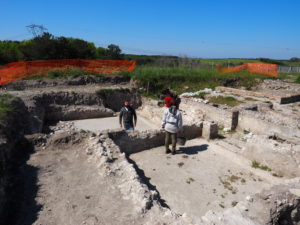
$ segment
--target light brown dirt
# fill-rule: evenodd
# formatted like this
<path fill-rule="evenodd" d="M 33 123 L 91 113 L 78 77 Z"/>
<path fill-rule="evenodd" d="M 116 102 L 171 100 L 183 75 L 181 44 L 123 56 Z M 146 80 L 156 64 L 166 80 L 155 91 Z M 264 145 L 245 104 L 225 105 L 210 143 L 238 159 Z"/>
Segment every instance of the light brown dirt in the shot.
<path fill-rule="evenodd" d="M 214 144 L 203 139 L 195 139 L 187 142 L 186 146 L 179 148 L 176 155 L 165 154 L 164 147 L 159 147 L 130 155 L 130 158 L 135 161 L 139 168 L 143 170 L 146 177 L 150 178 L 150 183 L 156 187 L 162 197 L 173 210 L 182 214 L 187 212 L 187 215 L 196 218 L 204 215 L 208 210 L 221 211 L 225 208 L 229 208 L 233 206 L 238 202 L 244 200 L 246 196 L 259 192 L 264 188 L 268 187 L 276 181 L 269 174 L 259 174 L 263 176 L 258 176 L 251 166 L 249 161 L 245 161 L 239 157 L 232 158 L 233 154 Z"/>
<path fill-rule="evenodd" d="M 38 189 L 33 202 L 30 199 L 32 195 L 25 196 L 25 204 L 17 225 L 33 224 L 38 225 L 42 224 L 49 225 L 63 225 L 85 224 L 89 225 L 96 224 L 140 224 L 141 219 L 137 213 L 133 210 L 134 206 L 131 199 L 124 199 L 118 188 L 114 184 L 115 182 L 114 177 L 109 177 L 99 172 L 95 163 L 88 158 L 83 149 L 84 145 L 80 144 L 64 149 L 48 149 L 39 151 L 31 155 L 27 163 L 32 168 L 36 168 L 38 172 L 37 177 L 37 183 Z M 30 175 L 32 170 L 28 170 L 26 175 Z M 40 208 L 40 211 L 34 209 Z M 31 214 L 35 211 L 35 215 Z"/>

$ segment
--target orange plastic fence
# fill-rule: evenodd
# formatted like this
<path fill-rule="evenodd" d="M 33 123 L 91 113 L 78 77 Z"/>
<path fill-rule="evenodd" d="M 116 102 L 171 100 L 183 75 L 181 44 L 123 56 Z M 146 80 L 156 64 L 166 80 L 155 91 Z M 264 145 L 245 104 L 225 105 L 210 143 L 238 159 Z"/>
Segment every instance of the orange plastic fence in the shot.
<path fill-rule="evenodd" d="M 276 64 L 257 63 L 246 63 L 242 65 L 229 68 L 224 68 L 219 65 L 216 66 L 217 70 L 223 73 L 229 73 L 236 72 L 242 70 L 247 70 L 248 72 L 261 74 L 264 75 L 275 77 L 278 77 L 278 68 Z"/>
<path fill-rule="evenodd" d="M 7 64 L 0 66 L 0 85 L 2 85 L 16 80 L 33 77 L 34 76 L 48 74 L 45 72 L 58 68 L 66 68 L 71 67 L 80 68 L 88 72 L 106 73 L 123 72 L 129 72 L 133 70 L 135 66 L 135 61 L 129 60 L 93 60 L 71 59 L 67 59 L 65 60 L 49 60 L 29 61 L 15 62 Z"/>

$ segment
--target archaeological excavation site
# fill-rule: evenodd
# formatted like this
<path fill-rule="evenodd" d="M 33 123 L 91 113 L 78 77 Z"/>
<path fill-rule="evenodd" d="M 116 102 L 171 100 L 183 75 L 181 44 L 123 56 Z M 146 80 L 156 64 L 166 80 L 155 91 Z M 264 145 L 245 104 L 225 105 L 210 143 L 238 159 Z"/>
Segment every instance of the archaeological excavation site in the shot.
<path fill-rule="evenodd" d="M 300 84 L 290 83 L 280 80 L 266 79 L 250 90 L 221 86 L 211 89 L 207 88 L 193 92 L 185 92 L 180 95 L 181 102 L 179 106 L 183 119 L 183 134 L 187 140 L 184 146 L 178 144 L 174 155 L 165 153 L 165 132 L 161 126 L 164 106 L 158 104 L 158 100 L 142 95 L 138 84 L 125 77 L 112 76 L 102 77 L 82 76 L 77 78 L 21 80 L 0 86 L 1 99 L 12 108 L 0 124 L 0 225 L 99 225 L 116 224 L 129 225 L 133 224 L 166 225 L 180 224 L 219 225 L 300 225 Z M 118 115 L 125 100 L 129 99 L 137 115 L 137 125 L 135 131 L 126 131 L 120 127 Z"/>

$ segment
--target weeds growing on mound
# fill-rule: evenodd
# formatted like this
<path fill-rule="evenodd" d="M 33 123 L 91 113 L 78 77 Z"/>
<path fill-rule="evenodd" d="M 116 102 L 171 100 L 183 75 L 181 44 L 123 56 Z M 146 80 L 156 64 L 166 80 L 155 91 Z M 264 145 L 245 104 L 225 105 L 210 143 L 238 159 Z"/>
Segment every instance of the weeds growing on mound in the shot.
<path fill-rule="evenodd" d="M 139 81 L 142 86 L 147 90 L 148 95 L 152 95 L 154 96 L 159 93 L 165 88 L 170 88 L 178 92 L 178 94 L 189 91 L 197 91 L 204 88 L 214 88 L 217 86 L 243 86 L 249 89 L 259 83 L 261 79 L 266 79 L 271 77 L 268 77 L 243 71 L 235 73 L 220 74 L 215 70 L 209 69 L 193 68 L 184 66 L 170 67 L 144 66 L 139 66 L 128 75 L 132 78 Z"/>
<path fill-rule="evenodd" d="M 60 69 L 49 71 L 41 76 L 32 78 L 30 79 L 45 78 L 56 79 L 69 77 L 73 78 L 85 75 L 94 76 L 120 76 L 134 79 L 139 82 L 139 86 L 145 88 L 143 94 L 150 97 L 154 97 L 166 88 L 170 88 L 174 90 L 179 94 L 184 92 L 197 91 L 204 88 L 214 88 L 217 86 L 227 86 L 236 87 L 243 86 L 249 89 L 259 83 L 263 79 L 271 79 L 268 77 L 243 71 L 232 73 L 221 74 L 214 69 L 189 67 L 185 65 L 173 66 L 158 66 L 142 65 L 136 67 L 132 72 L 121 72 L 109 74 L 103 74 L 86 72 L 86 71 L 75 68 Z"/>
<path fill-rule="evenodd" d="M 7 113 L 12 110 L 10 104 L 9 105 L 8 100 L 12 98 L 13 96 L 9 94 L 2 94 L 4 95 L 0 95 L 0 124 L 2 124 L 5 118 Z"/>

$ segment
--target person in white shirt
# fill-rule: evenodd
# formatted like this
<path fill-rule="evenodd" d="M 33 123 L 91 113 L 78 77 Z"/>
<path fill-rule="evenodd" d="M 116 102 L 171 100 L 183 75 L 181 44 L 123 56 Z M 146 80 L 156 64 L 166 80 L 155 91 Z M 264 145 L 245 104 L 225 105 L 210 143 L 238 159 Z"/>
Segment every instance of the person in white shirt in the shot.
<path fill-rule="evenodd" d="M 179 109 L 176 108 L 176 105 L 174 100 L 172 100 L 170 104 L 170 108 L 166 108 L 163 115 L 162 127 L 165 131 L 165 142 L 166 154 L 173 152 L 172 153 L 173 155 L 176 153 L 176 149 L 177 133 L 183 130 L 182 119 L 182 115 Z M 169 148 L 169 142 L 171 138 L 172 144 L 172 151 Z"/>

